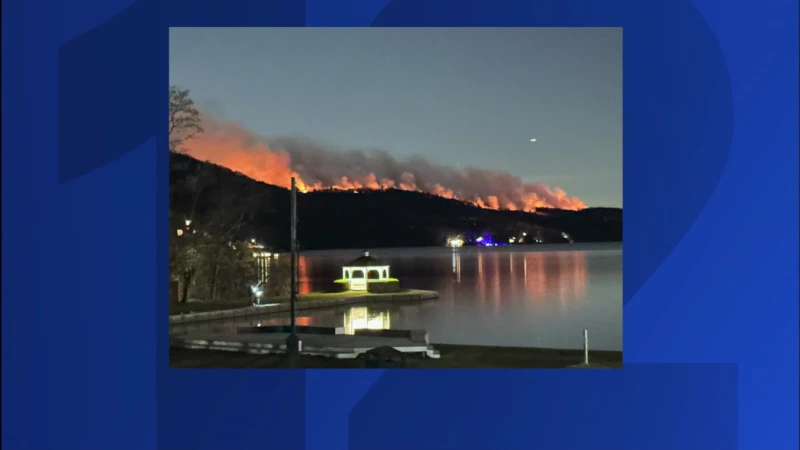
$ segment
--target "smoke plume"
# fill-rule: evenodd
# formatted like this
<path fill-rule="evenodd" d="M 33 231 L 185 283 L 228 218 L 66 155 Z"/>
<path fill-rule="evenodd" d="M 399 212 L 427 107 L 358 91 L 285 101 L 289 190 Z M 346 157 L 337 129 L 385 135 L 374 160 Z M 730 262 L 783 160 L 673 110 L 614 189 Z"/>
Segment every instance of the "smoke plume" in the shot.
<path fill-rule="evenodd" d="M 381 150 L 363 150 L 335 151 L 309 140 L 284 137 L 277 138 L 261 137 L 237 124 L 218 120 L 205 116 L 203 122 L 205 131 L 187 143 L 188 152 L 196 158 L 214 163 L 242 173 L 256 180 L 288 188 L 291 176 L 296 176 L 299 190 L 308 191 L 330 188 L 347 190 L 368 189 L 396 189 L 424 192 L 471 203 L 483 208 L 534 211 L 538 208 L 546 207 L 573 210 L 583 209 L 587 206 L 578 198 L 569 196 L 561 188 L 551 188 L 540 183 L 523 183 L 520 178 L 509 173 L 475 168 L 456 169 L 431 162 L 420 156 L 399 160 Z"/>

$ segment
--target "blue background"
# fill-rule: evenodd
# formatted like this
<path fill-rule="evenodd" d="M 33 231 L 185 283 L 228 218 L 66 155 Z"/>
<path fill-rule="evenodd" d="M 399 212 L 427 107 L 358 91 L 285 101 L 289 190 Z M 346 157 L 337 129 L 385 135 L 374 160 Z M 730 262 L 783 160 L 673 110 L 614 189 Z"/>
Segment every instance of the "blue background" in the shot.
<path fill-rule="evenodd" d="M 315 449 L 441 448 L 794 449 L 798 448 L 798 4 L 796 0 L 549 1 L 382 0 L 232 1 L 10 0 L 3 2 L 2 77 L 2 275 L 3 449 Z M 614 371 L 331 371 L 169 370 L 167 349 L 167 26 L 624 26 L 624 303 L 625 369 Z"/>

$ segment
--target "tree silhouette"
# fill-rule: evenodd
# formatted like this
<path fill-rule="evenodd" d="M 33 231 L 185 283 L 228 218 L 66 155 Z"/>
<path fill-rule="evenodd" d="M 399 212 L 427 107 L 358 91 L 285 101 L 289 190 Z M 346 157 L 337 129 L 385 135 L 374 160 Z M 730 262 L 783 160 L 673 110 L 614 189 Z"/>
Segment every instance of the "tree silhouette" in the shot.
<path fill-rule="evenodd" d="M 189 95 L 189 90 L 182 90 L 173 85 L 169 91 L 169 150 L 173 152 L 186 153 L 185 142 L 203 131 L 201 124 L 201 117 L 199 111 L 194 107 L 194 102 Z"/>

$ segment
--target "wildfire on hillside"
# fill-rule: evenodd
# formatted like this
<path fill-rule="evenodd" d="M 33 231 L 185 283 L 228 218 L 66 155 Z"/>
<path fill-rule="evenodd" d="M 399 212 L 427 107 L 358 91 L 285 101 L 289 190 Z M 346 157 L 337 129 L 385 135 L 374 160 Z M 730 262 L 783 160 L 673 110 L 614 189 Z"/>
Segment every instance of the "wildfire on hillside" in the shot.
<path fill-rule="evenodd" d="M 556 208 L 568 210 L 583 210 L 586 206 L 578 197 L 569 197 L 563 189 L 549 187 L 540 183 L 525 183 L 511 173 L 473 168 L 453 168 L 433 163 L 422 157 L 415 157 L 400 161 L 380 149 L 368 152 L 357 150 L 340 152 L 323 148 L 319 144 L 294 138 L 269 139 L 258 136 L 237 124 L 204 118 L 205 131 L 187 143 L 188 153 L 194 157 L 220 165 L 262 182 L 288 188 L 291 177 L 295 177 L 299 191 L 306 192 L 323 189 L 356 190 L 396 189 L 422 192 L 470 203 L 482 208 L 532 212 L 539 208 Z"/>

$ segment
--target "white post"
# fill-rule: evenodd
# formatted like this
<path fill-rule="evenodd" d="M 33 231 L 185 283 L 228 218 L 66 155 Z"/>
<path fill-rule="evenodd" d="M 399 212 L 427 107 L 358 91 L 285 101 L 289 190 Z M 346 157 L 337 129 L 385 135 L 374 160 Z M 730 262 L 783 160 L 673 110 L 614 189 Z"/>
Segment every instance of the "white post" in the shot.
<path fill-rule="evenodd" d="M 588 365 L 589 364 L 589 360 L 588 339 L 588 330 L 584 329 L 583 335 L 584 333 L 584 364 Z"/>

